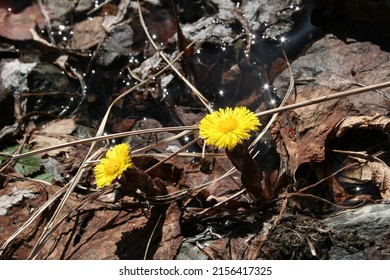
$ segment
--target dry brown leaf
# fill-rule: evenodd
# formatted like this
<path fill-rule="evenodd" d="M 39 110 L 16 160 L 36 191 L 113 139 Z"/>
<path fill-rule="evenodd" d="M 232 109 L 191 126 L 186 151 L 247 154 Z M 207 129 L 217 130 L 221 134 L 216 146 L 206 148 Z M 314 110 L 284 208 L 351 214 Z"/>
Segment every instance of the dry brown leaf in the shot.
<path fill-rule="evenodd" d="M 338 176 L 338 180 L 340 183 L 355 184 L 362 184 L 371 181 L 372 175 L 372 173 L 369 166 L 365 165 L 354 167 L 353 167 L 345 169 L 342 173 L 341 171 L 339 178 Z M 362 159 L 350 158 L 352 162 L 358 162 L 362 163 Z"/>
<path fill-rule="evenodd" d="M 390 101 L 384 92 L 369 92 L 355 96 L 352 96 L 338 100 L 330 101 L 280 114 L 273 130 L 278 151 L 285 162 L 289 175 L 294 175 L 298 167 L 305 163 L 313 163 L 322 162 L 325 158 L 325 145 L 337 131 L 334 126 L 342 126 L 346 129 L 357 127 L 362 128 L 366 127 L 389 131 L 388 119 L 384 117 L 389 111 Z M 317 41 L 306 51 L 305 55 L 298 58 L 291 64 L 294 74 L 294 79 L 296 83 L 296 94 L 291 101 L 296 103 L 350 89 L 355 89 L 357 83 L 371 85 L 382 82 L 387 81 L 390 65 L 388 58 L 388 53 L 376 45 L 369 42 L 357 42 L 348 43 L 341 40 L 329 33 L 322 39 Z M 289 71 L 287 70 L 274 81 L 273 85 L 278 88 L 278 92 L 286 92 L 289 85 Z M 354 115 L 365 116 L 348 119 Z M 351 75 L 351 69 L 355 70 L 356 75 Z M 309 77 L 309 82 L 297 83 L 301 81 L 307 81 Z M 344 133 L 344 130 L 340 130 L 339 134 Z"/>
<path fill-rule="evenodd" d="M 70 134 L 76 129 L 76 125 L 73 119 L 64 119 L 62 120 L 57 120 L 47 124 L 42 130 L 35 134 L 31 138 L 31 143 L 33 143 L 33 150 L 50 147 L 58 145 L 67 143 L 75 139 Z M 50 156 L 55 156 L 62 152 L 69 152 L 71 147 L 64 147 L 66 148 L 61 148 L 46 152 Z"/>
<path fill-rule="evenodd" d="M 371 180 L 379 189 L 384 199 L 389 199 L 390 197 L 390 167 L 386 164 L 383 162 L 368 162 L 368 166 L 370 167 L 372 174 Z"/>
<path fill-rule="evenodd" d="M 390 131 L 390 118 L 379 114 L 375 114 L 374 116 L 353 116 L 347 117 L 342 120 L 336 125 L 335 129 L 337 132 L 335 136 L 340 137 L 345 134 L 345 132 L 351 129 L 376 129 L 385 133 Z"/>
<path fill-rule="evenodd" d="M 121 21 L 123 21 L 125 14 L 126 16 L 127 10 L 130 4 L 130 0 L 122 0 L 119 4 L 117 12 L 115 16 L 110 15 L 106 15 L 101 25 L 107 32 L 111 32 Z"/>
<path fill-rule="evenodd" d="M 178 250 L 182 243 L 183 238 L 181 234 L 180 219 L 181 213 L 177 203 L 171 203 L 166 212 L 166 218 L 164 224 L 162 228 L 160 245 L 153 257 L 153 259 L 160 260 L 169 260 L 173 259 L 176 255 Z"/>
<path fill-rule="evenodd" d="M 234 260 L 238 259 L 239 253 L 241 249 L 247 238 L 245 237 L 235 236 L 237 237 L 228 237 L 216 240 L 206 247 L 202 249 L 211 259 L 216 260 Z"/>
<path fill-rule="evenodd" d="M 76 231 L 82 234 L 77 242 L 72 245 L 64 258 L 71 259 L 84 260 L 88 259 L 92 260 L 113 259 L 142 259 L 148 239 L 154 225 L 149 223 L 148 211 L 135 211 L 131 212 L 127 211 L 105 211 L 90 209 L 88 216 L 81 217 L 79 224 L 76 224 Z M 57 259 L 64 249 L 67 241 L 66 237 L 61 243 L 56 246 L 57 253 L 50 255 L 49 259 Z M 57 232 L 55 236 L 62 237 L 66 232 L 65 223 L 64 228 Z"/>
<path fill-rule="evenodd" d="M 342 183 L 353 184 L 363 184 L 370 181 L 376 186 L 377 186 L 383 198 L 387 199 L 390 198 L 390 167 L 385 163 L 379 160 L 367 160 L 359 158 L 354 157 L 350 157 L 351 162 L 357 162 L 361 164 L 359 166 L 347 169 L 343 171 L 338 179 L 338 181 Z"/>
<path fill-rule="evenodd" d="M 44 148 L 51 147 L 58 145 L 63 144 L 70 142 L 70 139 L 62 138 L 55 136 L 38 135 L 34 135 L 31 139 L 31 141 L 33 144 L 33 150 L 36 150 Z M 70 151 L 70 147 L 63 147 L 65 148 L 61 148 L 55 149 L 51 151 L 46 152 L 47 155 L 51 156 L 55 156 L 62 152 L 68 152 Z"/>
<path fill-rule="evenodd" d="M 13 40 L 28 40 L 32 38 L 30 31 L 30 29 L 34 29 L 37 24 L 40 29 L 43 29 L 45 25 L 45 22 L 38 5 L 34 1 L 30 6 L 26 8 L 22 11 L 17 13 L 10 11 L 6 5 L 2 5 L 0 8 L 0 36 Z"/>
<path fill-rule="evenodd" d="M 26 199 L 34 198 L 39 190 L 39 186 L 35 185 L 28 181 L 17 181 L 17 182 L 10 184 L 8 188 L 0 190 L 0 216 L 6 215 L 8 209 L 14 206 L 16 207 L 21 205 L 23 200 Z"/>
<path fill-rule="evenodd" d="M 22 200 L 8 209 L 6 215 L 0 216 L 0 244 L 2 244 L 24 224 L 31 216 L 33 211 L 39 208 L 50 197 L 59 190 L 59 187 L 55 185 L 48 185 L 43 188 L 40 183 L 33 181 L 21 181 L 17 182 L 12 182 L 7 184 L 2 191 L 6 193 L 11 194 L 15 188 L 16 188 L 24 192 L 29 192 L 35 195 Z M 21 260 L 27 258 L 34 244 L 42 231 L 43 227 L 38 225 L 43 222 L 44 217 L 37 219 L 10 244 L 3 256 L 7 259 L 16 259 Z M 4 193 L 0 193 L 1 197 Z"/>
<path fill-rule="evenodd" d="M 106 36 L 106 32 L 102 26 L 104 18 L 102 17 L 95 17 L 88 20 L 86 20 L 75 25 L 73 31 L 74 34 L 71 41 L 71 48 L 78 50 L 86 50 L 100 43 Z"/>
<path fill-rule="evenodd" d="M 64 119 L 60 120 L 56 120 L 47 124 L 42 130 L 44 133 L 51 134 L 69 135 L 76 129 L 76 125 L 74 119 Z"/>

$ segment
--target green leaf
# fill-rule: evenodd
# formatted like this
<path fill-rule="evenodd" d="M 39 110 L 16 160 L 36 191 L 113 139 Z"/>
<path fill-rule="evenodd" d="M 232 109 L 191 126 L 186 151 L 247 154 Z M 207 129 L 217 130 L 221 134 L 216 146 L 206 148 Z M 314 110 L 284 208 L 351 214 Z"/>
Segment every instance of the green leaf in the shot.
<path fill-rule="evenodd" d="M 7 154 L 11 154 L 15 152 L 19 146 L 17 145 L 13 146 L 11 146 L 4 149 L 2 152 L 3 153 Z M 0 163 L 2 163 L 2 161 L 6 159 L 6 157 L 2 156 L 0 156 Z"/>
<path fill-rule="evenodd" d="M 27 176 L 32 174 L 40 169 L 41 165 L 41 158 L 35 155 L 25 157 L 21 158 L 16 161 L 14 166 L 14 170 L 24 176 Z M 17 146 L 12 146 L 7 148 L 3 150 L 4 153 L 11 154 L 13 153 L 17 150 L 18 146 L 16 145 Z M 28 151 L 27 149 L 23 149 L 23 153 Z M 2 157 L 3 159 L 4 161 L 4 157 Z"/>
<path fill-rule="evenodd" d="M 54 179 L 54 175 L 52 174 L 47 173 L 43 173 L 43 174 L 38 175 L 34 177 L 34 179 L 48 182 L 49 183 L 53 183 Z"/>
<path fill-rule="evenodd" d="M 41 165 L 41 158 L 35 155 L 31 155 L 31 156 L 24 157 L 17 160 L 14 167 L 15 171 L 25 176 L 31 175 L 32 174 L 40 169 Z"/>

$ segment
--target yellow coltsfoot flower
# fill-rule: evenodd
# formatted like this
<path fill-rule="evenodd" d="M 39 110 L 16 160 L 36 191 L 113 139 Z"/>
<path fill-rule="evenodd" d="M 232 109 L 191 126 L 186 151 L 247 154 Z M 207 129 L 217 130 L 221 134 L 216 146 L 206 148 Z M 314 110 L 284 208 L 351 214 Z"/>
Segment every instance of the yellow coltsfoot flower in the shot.
<path fill-rule="evenodd" d="M 260 123 L 259 119 L 255 116 L 255 114 L 245 107 L 241 106 L 233 109 L 228 107 L 224 109 L 220 109 L 205 116 L 201 121 L 199 127 L 200 136 L 204 139 L 207 144 L 213 145 L 219 148 L 226 148 L 231 151 L 237 144 L 250 137 L 250 132 L 257 129 Z"/>
<path fill-rule="evenodd" d="M 96 182 L 98 188 L 102 188 L 111 184 L 115 179 L 119 178 L 122 174 L 127 168 L 131 168 L 133 165 L 130 155 L 130 146 L 127 144 L 119 144 L 114 146 L 112 150 L 107 151 L 105 158 L 101 159 L 100 163 L 96 166 L 94 170 Z"/>

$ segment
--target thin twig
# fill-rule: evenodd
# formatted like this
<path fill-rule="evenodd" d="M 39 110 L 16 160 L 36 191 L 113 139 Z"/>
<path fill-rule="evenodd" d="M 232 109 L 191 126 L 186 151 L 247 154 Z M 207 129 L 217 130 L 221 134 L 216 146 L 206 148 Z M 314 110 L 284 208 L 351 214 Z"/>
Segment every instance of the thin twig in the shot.
<path fill-rule="evenodd" d="M 318 196 L 306 193 L 295 192 L 293 193 L 287 193 L 279 195 L 279 198 L 288 198 L 296 196 L 303 197 L 307 197 L 322 201 L 335 207 L 341 209 L 352 209 L 357 208 L 367 202 L 364 199 L 363 202 L 357 205 L 353 206 L 344 206 L 337 204 L 334 203 L 328 200 Z"/>
<path fill-rule="evenodd" d="M 51 44 L 55 46 L 56 44 L 55 40 L 52 34 L 52 31 L 50 19 L 48 14 L 46 10 L 46 7 L 43 5 L 42 0 L 37 0 L 38 5 L 40 9 L 41 13 L 44 18 L 47 30 L 47 31 Z"/>
<path fill-rule="evenodd" d="M 238 197 L 247 191 L 246 189 L 243 189 L 234 194 L 210 207 L 205 209 L 202 211 L 198 213 L 196 213 L 197 217 L 199 215 L 202 215 L 209 211 L 209 210 L 214 209 L 237 197 Z"/>
<path fill-rule="evenodd" d="M 285 104 L 290 96 L 292 91 L 294 88 L 294 80 L 292 70 L 290 64 L 286 55 L 284 51 L 283 52 L 289 71 L 289 73 L 290 81 L 289 86 L 284 98 L 278 108 L 282 108 Z M 277 112 L 273 114 L 271 119 L 267 124 L 262 130 L 256 138 L 249 146 L 250 153 L 251 151 L 252 153 L 255 146 L 260 140 L 268 130 L 272 124 L 273 124 L 276 119 L 278 115 L 278 112 Z M 254 157 L 261 151 L 259 151 L 252 157 Z"/>
<path fill-rule="evenodd" d="M 148 240 L 147 245 L 145 249 L 144 258 L 144 260 L 146 260 L 148 251 L 150 246 L 151 241 L 156 230 L 158 225 L 159 225 L 161 219 L 163 215 L 161 214 L 160 213 L 158 220 L 155 225 L 151 234 Z"/>
<path fill-rule="evenodd" d="M 156 168 L 165 162 L 172 158 L 178 154 L 182 151 L 186 149 L 194 144 L 198 141 L 199 141 L 200 137 L 197 137 L 185 145 L 175 152 L 173 153 L 168 157 L 167 157 L 160 161 L 156 164 L 152 166 L 146 170 L 145 169 L 145 173 L 147 173 Z"/>
<path fill-rule="evenodd" d="M 87 12 L 88 17 L 89 16 L 93 13 L 98 10 L 105 5 L 111 2 L 113 0 L 106 0 L 106 1 L 96 6 L 91 10 Z"/>

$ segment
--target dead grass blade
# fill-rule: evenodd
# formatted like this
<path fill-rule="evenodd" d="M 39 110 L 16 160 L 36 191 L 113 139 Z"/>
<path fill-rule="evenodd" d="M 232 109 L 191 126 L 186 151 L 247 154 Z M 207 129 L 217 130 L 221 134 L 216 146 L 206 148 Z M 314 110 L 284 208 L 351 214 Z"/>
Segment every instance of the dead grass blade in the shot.
<path fill-rule="evenodd" d="M 294 89 L 294 79 L 292 71 L 291 66 L 286 55 L 284 51 L 283 52 L 288 68 L 290 81 L 288 89 L 281 103 L 278 108 L 283 108 L 283 107 L 289 98 L 293 89 Z M 267 124 L 262 130 L 259 134 L 249 146 L 250 153 L 251 152 L 252 152 L 255 146 L 260 140 L 268 130 L 272 124 L 273 124 L 277 117 L 279 113 L 280 112 L 275 112 L 272 116 L 270 120 Z M 255 157 L 260 151 L 259 151 L 253 156 Z"/>
<path fill-rule="evenodd" d="M 259 117 L 270 115 L 277 113 L 289 111 L 295 109 L 313 105 L 325 102 L 332 100 L 363 93 L 366 93 L 370 91 L 374 91 L 385 88 L 390 87 L 390 81 L 380 83 L 373 85 L 355 89 L 345 91 L 309 100 L 277 108 L 268 110 L 263 112 L 258 113 L 254 114 Z"/>

